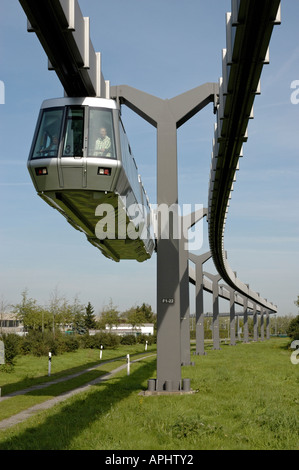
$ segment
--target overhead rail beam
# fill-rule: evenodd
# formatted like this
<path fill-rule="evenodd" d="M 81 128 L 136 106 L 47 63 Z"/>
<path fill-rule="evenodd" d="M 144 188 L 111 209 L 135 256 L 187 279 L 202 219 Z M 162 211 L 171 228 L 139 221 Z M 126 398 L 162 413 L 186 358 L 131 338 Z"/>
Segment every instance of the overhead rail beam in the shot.
<path fill-rule="evenodd" d="M 28 19 L 28 32 L 35 32 L 49 59 L 49 69 L 55 71 L 64 88 L 66 95 L 70 97 L 79 97 L 83 96 L 109 98 L 109 82 L 105 82 L 101 69 L 101 54 L 95 52 L 90 37 L 89 18 L 83 16 L 77 0 L 19 0 L 22 7 Z"/>
<path fill-rule="evenodd" d="M 223 285 L 219 285 L 218 289 L 218 293 L 219 297 L 228 301 L 230 301 L 230 294 L 229 289 L 227 286 Z M 203 281 L 203 290 L 207 292 L 212 294 L 213 293 L 213 289 L 212 282 L 204 274 Z M 192 285 L 196 285 L 196 271 L 193 267 L 189 267 L 189 281 Z M 243 296 L 237 296 L 236 294 L 235 302 L 237 305 L 244 306 L 244 300 Z M 190 260 L 191 258 L 192 254 L 191 256 L 190 254 Z"/>
<path fill-rule="evenodd" d="M 232 0 L 232 12 L 227 14 L 227 49 L 223 50 L 222 56 L 223 62 L 223 75 L 220 79 L 220 85 L 219 100 L 216 113 L 217 120 L 214 137 L 210 178 L 208 208 L 209 240 L 210 248 L 215 266 L 224 281 L 231 287 L 258 304 L 273 312 L 277 312 L 277 307 L 261 297 L 238 279 L 228 264 L 224 248 L 224 233 L 229 204 L 232 194 L 234 181 L 236 180 L 236 172 L 239 168 L 239 159 L 243 153 L 243 144 L 248 140 L 247 129 L 249 119 L 253 119 L 253 106 L 255 95 L 260 93 L 260 78 L 264 64 L 269 63 L 269 44 L 275 23 L 280 25 L 280 0 Z"/>

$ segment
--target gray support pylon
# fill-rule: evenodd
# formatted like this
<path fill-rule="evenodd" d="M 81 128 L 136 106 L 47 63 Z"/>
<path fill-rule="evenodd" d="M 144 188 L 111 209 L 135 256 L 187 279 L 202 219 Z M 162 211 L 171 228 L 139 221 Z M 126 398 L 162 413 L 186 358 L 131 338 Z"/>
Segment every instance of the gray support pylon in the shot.
<path fill-rule="evenodd" d="M 266 339 L 269 340 L 270 338 L 270 315 L 268 309 L 266 312 Z"/>
<path fill-rule="evenodd" d="M 244 304 L 243 305 L 243 324 L 244 322 L 243 329 L 243 341 L 244 343 L 248 343 L 249 341 L 248 322 L 248 298 L 244 296 L 243 299 Z"/>
<path fill-rule="evenodd" d="M 230 344 L 231 346 L 235 346 L 236 345 L 235 326 L 235 294 L 234 290 L 232 290 L 230 300 Z"/>
<path fill-rule="evenodd" d="M 177 129 L 208 104 L 215 101 L 218 90 L 218 84 L 208 83 L 168 100 L 163 100 L 126 85 L 111 87 L 111 97 L 126 105 L 144 119 L 157 128 L 157 198 L 158 212 L 157 223 L 158 227 L 157 234 L 157 370 L 156 391 L 165 391 L 167 381 L 167 391 L 177 391 L 181 389 L 181 320 L 179 252 L 180 248 L 179 240 L 175 236 L 178 227 L 173 227 L 174 224 L 168 223 L 169 233 L 166 235 L 159 216 L 159 208 L 164 204 L 170 212 L 171 207 L 175 212 L 178 204 L 177 144 Z"/>
<path fill-rule="evenodd" d="M 241 341 L 241 336 L 240 321 L 240 315 L 238 315 L 237 320 L 237 331 L 238 341 Z"/>
<path fill-rule="evenodd" d="M 253 339 L 256 343 L 258 340 L 258 323 L 257 308 L 256 303 L 253 303 Z"/>
<path fill-rule="evenodd" d="M 212 282 L 213 288 L 213 349 L 216 350 L 220 350 L 220 342 L 219 321 L 219 290 L 218 283 L 221 278 L 222 278 L 221 275 L 217 274 L 218 275 L 212 275 L 209 273 L 204 272 L 204 275 L 209 278 Z"/>
<path fill-rule="evenodd" d="M 261 307 L 260 324 L 260 335 L 261 341 L 264 341 L 265 337 L 264 339 L 264 311 L 263 307 Z"/>
<path fill-rule="evenodd" d="M 188 365 L 192 365 L 190 354 L 190 310 L 189 287 L 189 264 L 188 259 L 189 255 L 188 246 L 188 240 L 186 240 L 184 230 L 189 229 L 192 227 L 205 216 L 207 215 L 207 209 L 203 208 L 188 215 L 181 217 L 181 227 L 180 250 L 180 291 L 181 313 L 181 364 L 185 366 Z"/>
<path fill-rule="evenodd" d="M 236 337 L 235 333 L 236 325 L 235 319 L 236 315 L 235 308 L 235 300 L 236 294 L 234 289 L 229 286 L 225 285 L 221 286 L 224 287 L 230 294 L 230 345 L 235 347 L 236 343 Z"/>
<path fill-rule="evenodd" d="M 201 255 L 196 255 L 192 253 L 189 253 L 189 258 L 196 266 L 196 355 L 205 355 L 204 342 L 204 299 L 203 276 L 203 264 L 211 258 L 211 251 Z"/>

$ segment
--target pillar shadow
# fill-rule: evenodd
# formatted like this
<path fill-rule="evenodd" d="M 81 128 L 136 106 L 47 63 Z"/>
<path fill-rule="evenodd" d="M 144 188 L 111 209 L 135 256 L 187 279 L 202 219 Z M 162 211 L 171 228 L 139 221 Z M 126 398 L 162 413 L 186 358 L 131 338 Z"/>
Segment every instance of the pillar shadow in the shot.
<path fill-rule="evenodd" d="M 96 385 L 97 390 L 88 394 L 83 396 L 80 394 L 73 398 L 71 404 L 67 403 L 61 407 L 59 411 L 45 419 L 41 424 L 29 427 L 16 436 L 7 439 L 0 443 L 0 450 L 67 450 L 71 441 L 93 423 L 110 410 L 112 409 L 115 404 L 120 402 L 128 397 L 133 393 L 147 389 L 142 384 L 151 377 L 156 369 L 156 358 L 149 360 L 143 360 L 139 362 L 139 367 L 128 376 L 117 378 L 117 375 L 111 379 L 113 383 L 109 380 Z"/>

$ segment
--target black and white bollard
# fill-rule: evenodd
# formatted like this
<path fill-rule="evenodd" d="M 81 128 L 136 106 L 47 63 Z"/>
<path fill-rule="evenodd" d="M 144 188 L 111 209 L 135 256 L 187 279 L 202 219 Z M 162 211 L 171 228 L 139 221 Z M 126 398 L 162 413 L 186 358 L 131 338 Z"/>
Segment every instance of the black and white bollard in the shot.
<path fill-rule="evenodd" d="M 50 378 L 51 374 L 51 356 L 52 356 L 51 352 L 49 352 L 49 356 L 48 369 L 48 375 Z"/>
<path fill-rule="evenodd" d="M 131 355 L 127 354 L 127 375 L 130 375 L 130 356 Z"/>
<path fill-rule="evenodd" d="M 101 345 L 100 348 L 100 359 L 102 359 L 102 355 L 103 345 Z"/>

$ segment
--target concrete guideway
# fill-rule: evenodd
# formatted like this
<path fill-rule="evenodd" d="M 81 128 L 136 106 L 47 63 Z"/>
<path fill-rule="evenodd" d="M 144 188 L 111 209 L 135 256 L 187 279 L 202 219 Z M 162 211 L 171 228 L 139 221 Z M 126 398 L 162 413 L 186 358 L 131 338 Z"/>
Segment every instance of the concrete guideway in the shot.
<path fill-rule="evenodd" d="M 35 405 L 12 416 L 1 421 L 0 422 L 0 430 L 4 430 L 22 422 L 34 415 L 42 411 L 49 409 L 55 405 L 60 403 L 75 395 L 90 390 L 88 389 L 92 386 L 108 380 L 118 373 L 125 369 L 127 366 L 127 362 L 111 371 L 81 386 L 69 391 L 65 392 L 58 396 L 39 404 Z M 6 399 L 11 398 L 14 396 L 26 394 L 30 391 L 48 387 L 49 386 L 78 376 L 88 372 L 108 363 L 115 362 L 120 359 L 113 360 L 104 362 L 93 367 L 72 375 L 39 385 L 28 388 L 8 395 L 4 397 L 0 398 L 0 402 Z M 131 365 L 148 358 L 156 356 L 156 354 L 150 354 L 131 361 Z"/>

